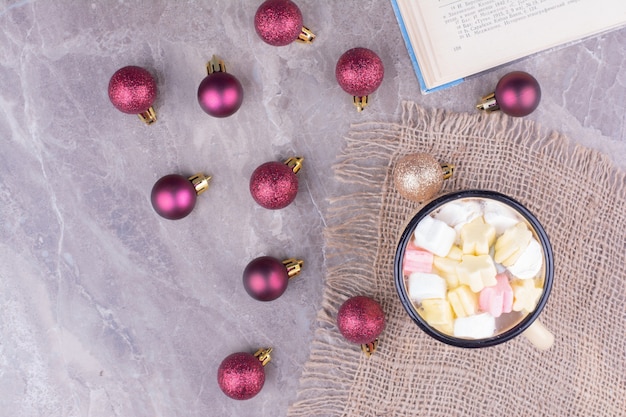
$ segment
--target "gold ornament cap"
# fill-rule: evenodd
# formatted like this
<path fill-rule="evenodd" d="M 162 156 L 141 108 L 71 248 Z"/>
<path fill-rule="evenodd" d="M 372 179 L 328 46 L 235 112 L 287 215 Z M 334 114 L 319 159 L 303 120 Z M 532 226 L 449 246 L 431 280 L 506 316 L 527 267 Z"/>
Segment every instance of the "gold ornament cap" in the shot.
<path fill-rule="evenodd" d="M 268 348 L 259 348 L 257 351 L 254 355 L 261 363 L 264 366 L 271 361 L 271 355 L 270 355 L 273 350 L 274 349 L 270 347 Z"/>
<path fill-rule="evenodd" d="M 293 278 L 298 275 L 299 275 L 302 269 L 304 262 L 303 260 L 294 258 L 288 258 L 290 259 L 283 260 L 282 263 L 285 267 L 287 271 L 289 279 Z"/>
<path fill-rule="evenodd" d="M 441 190 L 444 180 L 451 177 L 454 170 L 454 166 L 450 164 L 440 164 L 432 155 L 425 153 L 418 153 L 405 156 L 398 161 L 394 169 L 394 184 L 398 192 L 405 198 L 420 203 L 428 200 L 435 196 Z"/>
<path fill-rule="evenodd" d="M 303 166 L 304 158 L 302 157 L 290 157 L 284 162 L 287 166 L 291 168 L 294 174 L 297 174 L 302 167 Z"/>

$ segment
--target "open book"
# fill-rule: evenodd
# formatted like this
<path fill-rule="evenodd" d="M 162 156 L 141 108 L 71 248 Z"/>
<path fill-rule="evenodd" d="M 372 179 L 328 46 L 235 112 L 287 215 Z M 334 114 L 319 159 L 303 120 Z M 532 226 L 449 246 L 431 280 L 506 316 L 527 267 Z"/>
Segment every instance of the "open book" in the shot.
<path fill-rule="evenodd" d="M 423 93 L 434 91 L 460 83 L 465 78 L 538 52 L 567 44 L 626 25 L 626 0 L 390 0 L 396 15 Z"/>

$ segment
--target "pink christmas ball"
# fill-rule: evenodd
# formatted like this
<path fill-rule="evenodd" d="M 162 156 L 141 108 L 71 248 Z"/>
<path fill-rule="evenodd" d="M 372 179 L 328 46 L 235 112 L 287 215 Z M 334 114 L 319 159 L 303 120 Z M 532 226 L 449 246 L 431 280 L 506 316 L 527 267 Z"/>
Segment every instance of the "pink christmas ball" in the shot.
<path fill-rule="evenodd" d="M 302 30 L 303 24 L 303 18 L 300 10 L 296 4 L 289 0 L 267 0 L 259 6 L 255 15 L 254 23 L 256 31 L 260 38 L 267 43 L 274 46 L 284 46 L 289 44 L 298 38 Z"/>
<path fill-rule="evenodd" d="M 297 176 L 290 167 L 283 163 L 277 162 L 268 162 L 259 166 L 251 175 L 249 186 L 250 192 L 254 200 L 263 207 L 269 209 L 280 209 L 289 205 L 296 197 L 298 190 L 298 180 Z"/>
<path fill-rule="evenodd" d="M 531 113 L 538 107 L 541 97 L 541 90 L 538 81 L 531 75 L 522 71 L 514 71 L 503 76 L 497 84 L 494 92 L 497 105 L 505 114 L 516 117 L 522 117 Z"/>
<path fill-rule="evenodd" d="M 354 343 L 361 344 L 365 344 L 373 342 L 380 334 L 384 330 L 385 324 L 385 318 L 384 313 L 379 303 L 371 298 L 364 296 L 357 296 L 347 300 L 340 308 L 337 315 L 337 325 L 342 335 L 348 340 Z"/>
<path fill-rule="evenodd" d="M 154 210 L 163 217 L 171 220 L 175 220 L 183 218 L 190 214 L 195 206 L 197 198 L 197 193 L 191 181 L 183 176 L 176 174 L 170 174 L 159 179 L 154 185 L 151 194 L 151 200 Z"/>
<path fill-rule="evenodd" d="M 370 50 L 365 48 L 354 48 L 344 53 L 339 59 L 337 63 L 335 73 L 337 81 L 343 90 L 353 96 L 361 97 L 366 96 L 372 93 L 379 87 L 383 80 L 384 74 L 384 67 L 382 61 L 377 54 Z"/>
<path fill-rule="evenodd" d="M 252 260 L 246 267 L 243 273 L 243 282 L 246 292 L 255 299 L 261 301 L 271 301 L 280 297 L 285 291 L 288 285 L 289 279 L 288 271 L 283 263 L 277 259 L 269 256 L 263 256 Z"/>
<path fill-rule="evenodd" d="M 238 400 L 247 400 L 257 395 L 261 390 L 265 381 L 265 374 L 263 365 L 258 358 L 251 354 L 243 352 L 238 352 L 228 356 L 223 360 L 218 369 L 218 374 L 217 378 L 220 389 L 230 398 Z"/>
<path fill-rule="evenodd" d="M 236 112 L 242 104 L 243 100 L 243 87 L 236 77 L 226 72 L 214 72 L 205 77 L 199 86 L 197 96 L 199 104 L 204 111 L 211 116 L 221 118 L 230 116 Z"/>
<path fill-rule="evenodd" d="M 108 88 L 108 92 L 111 103 L 119 110 L 125 113 L 132 114 L 139 114 L 149 109 L 152 105 L 156 97 L 157 91 L 156 82 L 150 73 L 146 70 L 140 67 L 134 66 L 128 66 L 120 69 L 114 73 L 110 80 Z"/>

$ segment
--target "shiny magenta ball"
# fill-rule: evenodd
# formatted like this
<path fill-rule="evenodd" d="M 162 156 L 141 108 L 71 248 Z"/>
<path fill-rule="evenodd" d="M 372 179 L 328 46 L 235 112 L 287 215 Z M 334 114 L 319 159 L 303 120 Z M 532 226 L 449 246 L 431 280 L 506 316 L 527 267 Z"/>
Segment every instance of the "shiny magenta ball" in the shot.
<path fill-rule="evenodd" d="M 284 46 L 289 44 L 298 38 L 301 32 L 303 24 L 303 18 L 300 10 L 296 4 L 289 0 L 267 0 L 259 6 L 255 15 L 254 23 L 256 31 L 260 38 L 267 43 L 274 46 Z"/>
<path fill-rule="evenodd" d="M 183 176 L 175 174 L 170 174 L 159 179 L 154 185 L 151 194 L 151 200 L 154 210 L 163 217 L 171 220 L 175 220 L 183 218 L 190 214 L 195 206 L 197 198 L 197 193 L 191 181 Z"/>
<path fill-rule="evenodd" d="M 261 301 L 271 301 L 276 299 L 284 293 L 288 285 L 289 279 L 288 272 L 284 264 L 277 259 L 267 256 L 263 256 L 252 260 L 246 267 L 243 273 L 243 284 L 246 291 L 252 298 Z"/>
<path fill-rule="evenodd" d="M 365 344 L 373 342 L 380 334 L 384 330 L 385 324 L 385 319 L 383 310 L 378 302 L 366 296 L 357 296 L 347 300 L 339 309 L 337 317 L 337 325 L 342 335 L 348 340 L 354 343 L 361 344 Z"/>
<path fill-rule="evenodd" d="M 259 166 L 251 175 L 249 186 L 250 192 L 254 200 L 263 207 L 269 209 L 280 209 L 289 205 L 296 197 L 298 190 L 298 180 L 297 176 L 290 167 L 283 163 L 277 162 L 268 162 Z"/>
<path fill-rule="evenodd" d="M 111 103 L 119 110 L 125 113 L 132 114 L 138 114 L 146 111 L 151 107 L 156 97 L 157 91 L 156 82 L 150 73 L 146 70 L 140 67 L 134 66 L 128 66 L 120 69 L 114 73 L 110 80 L 108 88 L 108 92 Z"/>
<path fill-rule="evenodd" d="M 219 387 L 228 397 L 238 400 L 246 400 L 252 398 L 260 392 L 265 382 L 265 374 L 263 365 L 254 355 L 243 352 L 238 352 L 228 356 L 223 360 L 218 369 L 218 374 L 217 378 Z"/>
<path fill-rule="evenodd" d="M 384 74 L 384 67 L 382 61 L 377 54 L 370 50 L 365 48 L 354 48 L 344 53 L 339 59 L 336 65 L 335 73 L 337 81 L 342 89 L 353 96 L 361 97 L 366 96 L 372 93 L 379 87 L 383 80 Z"/>
<path fill-rule="evenodd" d="M 239 109 L 243 101 L 243 87 L 236 77 L 226 72 L 214 72 L 205 77 L 199 86 L 197 94 L 198 101 L 202 109 L 209 115 L 220 118 L 231 116 Z"/>
<path fill-rule="evenodd" d="M 538 107 L 541 97 L 541 90 L 538 81 L 531 75 L 522 71 L 516 71 L 507 74 L 500 79 L 495 88 L 495 96 L 496 102 L 502 112 L 511 116 L 518 117 L 522 117 L 531 113 Z"/>

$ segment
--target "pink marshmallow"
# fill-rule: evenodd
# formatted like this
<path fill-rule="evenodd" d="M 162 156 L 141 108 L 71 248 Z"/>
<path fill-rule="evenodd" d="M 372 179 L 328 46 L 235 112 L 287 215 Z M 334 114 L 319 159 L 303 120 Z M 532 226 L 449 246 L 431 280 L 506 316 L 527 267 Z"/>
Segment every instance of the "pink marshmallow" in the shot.
<path fill-rule="evenodd" d="M 494 317 L 498 317 L 503 313 L 508 313 L 512 311 L 513 299 L 513 290 L 506 274 L 501 273 L 496 276 L 497 285 L 483 288 L 479 295 L 479 306 L 482 311 L 488 312 Z"/>
<path fill-rule="evenodd" d="M 431 273 L 433 263 L 434 255 L 427 251 L 418 248 L 412 244 L 407 245 L 403 262 L 403 271 L 405 275 L 409 275 L 413 272 L 418 272 Z"/>

